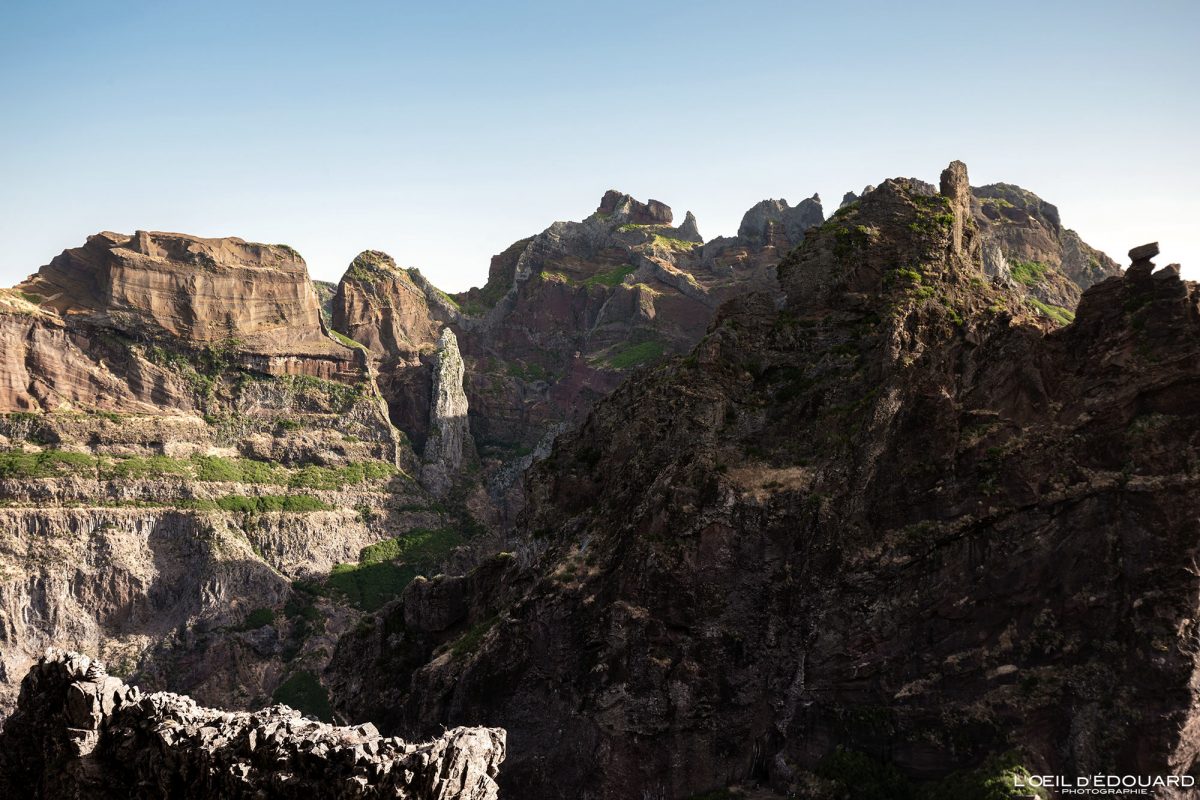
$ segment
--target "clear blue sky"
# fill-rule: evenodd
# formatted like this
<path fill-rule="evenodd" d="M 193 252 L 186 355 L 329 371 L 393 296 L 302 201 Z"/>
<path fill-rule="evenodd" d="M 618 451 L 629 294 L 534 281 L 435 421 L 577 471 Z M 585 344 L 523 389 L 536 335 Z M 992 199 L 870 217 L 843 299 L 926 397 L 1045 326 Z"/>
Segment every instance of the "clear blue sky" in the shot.
<path fill-rule="evenodd" d="M 1123 263 L 1129 247 L 1159 238 L 1166 261 L 1182 261 L 1189 276 L 1200 277 L 1200 2 L 907 2 L 808 3 L 446 2 L 69 2 L 6 0 L 0 8 L 0 282 L 8 286 L 95 231 L 171 230 L 293 244 L 305 256 L 314 277 L 336 280 L 358 250 L 383 249 L 453 291 L 484 281 L 490 255 L 559 219 L 582 219 L 609 187 L 695 211 L 705 237 L 733 233 L 745 209 L 765 196 L 801 200 L 819 191 L 830 213 L 844 191 L 902 174 L 933 180 L 951 158 L 967 161 L 974 185 L 1002 180 L 1022 184 L 1060 207 L 1064 222 Z"/>

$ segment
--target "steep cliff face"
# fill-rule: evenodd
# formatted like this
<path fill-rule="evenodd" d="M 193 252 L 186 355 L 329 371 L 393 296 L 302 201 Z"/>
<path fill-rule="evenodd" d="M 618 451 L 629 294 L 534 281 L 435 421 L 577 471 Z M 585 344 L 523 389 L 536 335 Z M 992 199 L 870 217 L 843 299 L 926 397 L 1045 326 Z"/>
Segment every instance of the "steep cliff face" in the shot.
<path fill-rule="evenodd" d="M 54 651 L 32 668 L 22 684 L 21 704 L 0 735 L 0 788 L 6 796 L 56 800 L 75 798 L 117 799 L 170 797 L 191 800 L 226 800 L 230 798 L 397 798 L 401 800 L 497 800 L 496 776 L 506 748 L 503 730 L 457 728 L 423 744 L 410 744 L 393 737 L 380 737 L 374 726 L 336 727 L 310 720 L 284 705 L 253 713 L 231 713 L 200 707 L 189 698 L 167 693 L 146 694 L 106 674 L 100 663 L 78 654 Z"/>
<path fill-rule="evenodd" d="M 304 687 L 309 712 L 319 707 L 324 692 L 315 681 L 339 632 L 353 626 L 365 608 L 402 589 L 419 559 L 401 557 L 396 542 L 436 540 L 420 550 L 421 569 L 428 570 L 461 539 L 445 532 L 452 523 L 415 480 L 421 461 L 390 423 L 367 353 L 324 332 L 303 263 L 289 248 L 163 234 L 101 235 L 56 259 L 19 289 L 0 292 L 0 335 L 5 343 L 0 372 L 0 452 L 0 715 L 11 709 L 20 676 L 49 644 L 96 652 L 148 687 L 187 691 L 210 703 L 245 708 Z M 362 553 L 383 543 L 388 558 L 362 566 Z"/>
<path fill-rule="evenodd" d="M 205 397 L 195 390 L 205 374 L 223 365 L 235 365 L 255 373 L 275 376 L 294 375 L 349 384 L 363 382 L 366 364 L 358 350 L 333 340 L 322 325 L 318 299 L 302 259 L 288 247 L 248 243 L 238 239 L 204 239 L 178 234 L 138 232 L 134 237 L 104 232 L 90 237 L 83 247 L 67 250 L 15 289 L 0 291 L 0 340 L 5 343 L 0 371 L 0 411 L 48 411 L 191 412 L 204 409 Z"/>
<path fill-rule="evenodd" d="M 471 447 L 468 425 L 468 402 L 463 388 L 464 366 L 452 329 L 444 328 L 439 338 L 432 384 L 432 399 L 428 434 L 426 438 L 421 476 L 422 483 L 434 496 L 443 497 L 449 492 L 463 465 L 465 452 Z"/>
<path fill-rule="evenodd" d="M 985 230 L 974 221 L 965 168 L 952 164 L 937 194 L 910 180 L 887 180 L 807 237 L 779 269 L 786 305 L 757 294 L 727 304 L 692 353 L 624 384 L 532 471 L 524 539 L 468 576 L 417 583 L 369 629 L 343 638 L 326 676 L 339 708 L 409 735 L 451 724 L 501 725 L 508 730 L 510 754 L 501 783 L 520 796 L 578 798 L 687 797 L 738 783 L 814 797 L 844 797 L 868 774 L 888 797 L 974 797 L 1029 768 L 1042 774 L 1194 774 L 1197 768 L 1195 623 L 1200 584 L 1193 569 L 1196 483 L 1200 478 L 1200 415 L 1189 399 L 1200 384 L 1200 288 L 1141 258 L 1125 277 L 1111 277 L 1085 291 L 1074 324 L 1059 328 L 1030 309 L 1024 297 L 984 271 Z"/>
<path fill-rule="evenodd" d="M 378 251 L 364 251 L 354 260 L 340 282 L 333 300 L 333 329 L 365 347 L 374 366 L 378 383 L 387 401 L 390 418 L 413 442 L 418 449 L 423 448 L 430 418 L 433 374 L 438 340 L 446 324 L 458 317 L 451 303 L 415 270 L 398 268 L 391 257 Z"/>
<path fill-rule="evenodd" d="M 133 356 L 123 344 L 108 337 L 93 335 L 89 329 L 70 327 L 54 312 L 43 308 L 37 301 L 39 297 L 14 290 L 0 290 L 0 412 L 26 412 L 67 409 L 93 409 L 109 411 L 146 412 L 178 406 L 192 407 L 191 392 L 164 370 Z"/>
<path fill-rule="evenodd" d="M 340 354 L 339 348 L 322 332 L 319 300 L 309 280 L 304 262 L 294 250 L 285 246 L 248 243 L 236 238 L 206 239 L 180 234 L 139 231 L 132 236 L 105 232 L 90 237 L 84 246 L 66 251 L 17 288 L 26 294 L 38 297 L 39 304 L 66 317 L 78 317 L 107 327 L 143 336 L 161 332 L 199 344 L 239 340 L 250 350 L 269 355 Z"/>
<path fill-rule="evenodd" d="M 355 258 L 338 286 L 333 302 L 333 328 L 362 344 L 377 358 L 396 357 L 406 365 L 417 365 L 421 355 L 429 353 L 437 341 L 440 331 L 450 316 L 437 313 L 445 309 L 430 298 L 409 270 L 398 268 L 391 257 L 378 251 L 364 251 Z"/>

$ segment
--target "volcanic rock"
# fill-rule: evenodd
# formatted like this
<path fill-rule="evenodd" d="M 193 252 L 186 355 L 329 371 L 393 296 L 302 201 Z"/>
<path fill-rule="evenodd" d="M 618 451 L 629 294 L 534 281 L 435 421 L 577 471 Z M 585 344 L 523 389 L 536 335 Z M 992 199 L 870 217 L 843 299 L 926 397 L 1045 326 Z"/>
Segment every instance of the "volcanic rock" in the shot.
<path fill-rule="evenodd" d="M 746 212 L 739 227 L 738 236 L 761 246 L 772 245 L 779 247 L 795 246 L 801 242 L 807 230 L 822 223 L 824 218 L 819 195 L 815 194 L 810 198 L 805 200 L 795 207 L 790 207 L 786 200 L 763 200 Z"/>
<path fill-rule="evenodd" d="M 670 225 L 673 217 L 670 207 L 658 201 L 652 199 L 643 204 L 626 194 L 610 189 L 602 197 L 597 213 L 617 217 L 628 223 L 652 225 Z"/>
<path fill-rule="evenodd" d="M 723 306 L 689 358 L 634 377 L 606 399 L 533 470 L 514 560 L 491 581 L 431 584 L 417 604 L 385 610 L 374 630 L 341 639 L 332 685 L 354 684 L 336 703 L 352 716 L 384 696 L 383 727 L 414 735 L 452 724 L 503 725 L 511 738 L 501 787 L 522 797 L 684 797 L 725 791 L 730 784 L 767 784 L 783 795 L 826 781 L 830 797 L 852 796 L 862 774 L 887 776 L 879 796 L 913 797 L 915 784 L 933 784 L 939 795 L 973 797 L 1015 774 L 1193 774 L 1198 764 L 1195 625 L 1200 577 L 1189 565 L 1194 548 L 1200 414 L 1193 400 L 1200 375 L 1200 288 L 1172 274 L 1151 282 L 1109 277 L 1084 292 L 1075 323 L 1059 330 L 1037 319 L 1020 293 L 987 279 L 964 203 L 965 169 L 953 165 L 940 195 L 909 179 L 891 179 L 815 231 L 779 267 L 784 307 L 771 295 L 742 295 Z M 360 663 L 378 663 L 379 678 L 351 671 Z"/>
<path fill-rule="evenodd" d="M 229 798 L 404 798 L 410 800 L 497 800 L 496 776 L 506 753 L 503 729 L 454 728 L 421 745 L 379 735 L 373 724 L 339 728 L 302 717 L 300 713 L 281 704 L 258 712 L 224 712 L 199 706 L 188 697 L 167 693 L 146 694 L 105 673 L 98 663 L 76 653 L 50 651 L 24 678 L 19 710 L 8 719 L 0 736 L 0 789 L 8 797 L 66 800 L 73 798 L 119 799 L 169 797 L 184 800 L 213 800 Z"/>
<path fill-rule="evenodd" d="M 464 452 L 470 436 L 468 428 L 468 400 L 463 388 L 464 365 L 454 332 L 448 327 L 443 329 L 439 338 L 433 378 L 429 430 L 425 443 L 422 482 L 434 496 L 444 496 L 449 490 L 463 462 Z"/>
<path fill-rule="evenodd" d="M 1011 184 L 1000 183 L 972 189 L 972 208 L 974 220 L 982 238 L 985 271 L 1014 290 L 1048 306 L 1060 308 L 1059 316 L 1069 316 L 1078 303 L 1080 292 L 1094 284 L 1120 272 L 1118 265 L 1108 256 L 1086 244 L 1075 231 L 1063 227 L 1058 209 L 1031 192 Z"/>

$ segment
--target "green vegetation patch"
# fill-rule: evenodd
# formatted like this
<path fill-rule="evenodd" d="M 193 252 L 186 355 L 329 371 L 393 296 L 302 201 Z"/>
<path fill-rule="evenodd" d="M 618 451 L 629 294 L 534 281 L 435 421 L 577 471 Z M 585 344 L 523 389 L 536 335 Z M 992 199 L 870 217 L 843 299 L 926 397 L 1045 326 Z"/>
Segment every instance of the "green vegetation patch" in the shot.
<path fill-rule="evenodd" d="M 277 703 L 282 703 L 326 722 L 331 722 L 333 718 L 332 709 L 327 691 L 312 673 L 307 671 L 300 671 L 293 674 L 277 688 L 273 694 L 273 700 Z"/>
<path fill-rule="evenodd" d="M 275 616 L 275 612 L 269 608 L 258 608 L 251 611 L 246 617 L 241 624 L 236 627 L 235 630 L 244 631 L 256 630 L 274 622 Z"/>
<path fill-rule="evenodd" d="M 366 351 L 366 346 L 354 340 L 342 333 L 331 328 L 330 331 L 331 335 L 339 342 L 345 346 Z"/>
<path fill-rule="evenodd" d="M 191 471 L 196 480 L 207 482 L 234 482 L 252 484 L 270 484 L 281 485 L 286 483 L 288 470 L 272 463 L 247 459 L 197 455 L 190 458 Z M 164 457 L 157 457 L 156 462 L 162 465 Z M 173 472 L 173 474 L 187 474 L 187 472 Z"/>
<path fill-rule="evenodd" d="M 364 565 L 344 563 L 335 565 L 326 581 L 329 587 L 340 593 L 354 606 L 365 611 L 375 611 L 391 600 L 397 597 L 419 572 L 415 566 L 401 565 L 391 562 L 383 562 Z"/>
<path fill-rule="evenodd" d="M 1060 306 L 1046 303 L 1034 297 L 1027 298 L 1030 305 L 1037 310 L 1040 314 L 1049 318 L 1063 325 L 1071 324 L 1074 320 L 1075 316 L 1073 312 Z"/>
<path fill-rule="evenodd" d="M 291 488 L 303 488 L 327 490 L 337 490 L 349 485 L 354 485 L 376 480 L 384 480 L 396 475 L 399 471 L 395 466 L 387 462 L 375 460 L 359 462 L 340 467 L 329 467 L 310 465 L 300 468 L 291 474 L 286 483 Z"/>
<path fill-rule="evenodd" d="M 1029 261 L 1009 260 L 1010 273 L 1014 280 L 1026 286 L 1036 285 L 1042 282 L 1050 268 L 1047 263 L 1036 261 Z"/>
<path fill-rule="evenodd" d="M 606 365 L 615 369 L 628 369 L 660 358 L 665 351 L 665 345 L 659 341 L 651 340 L 635 344 L 629 345 L 613 352 L 605 359 Z"/>
<path fill-rule="evenodd" d="M 697 246 L 697 242 L 656 234 L 654 236 L 654 245 L 668 249 L 689 250 Z"/>
<path fill-rule="evenodd" d="M 373 611 L 398 596 L 414 577 L 435 567 L 457 546 L 462 543 L 463 537 L 457 530 L 450 528 L 434 529 L 415 529 L 403 536 L 378 542 L 361 549 L 358 564 L 343 563 L 335 566 L 328 577 L 328 585 L 342 594 L 355 606 L 367 611 Z"/>
<path fill-rule="evenodd" d="M 583 281 L 583 285 L 588 287 L 597 286 L 615 287 L 623 282 L 625 278 L 635 272 L 635 267 L 631 265 L 622 265 L 610 270 L 598 272 Z"/>
<path fill-rule="evenodd" d="M 858 800 L 914 800 L 912 784 L 893 765 L 880 762 L 864 754 L 839 748 L 822 759 L 813 771 L 819 776 L 838 783 L 853 792 L 852 796 Z"/>
<path fill-rule="evenodd" d="M 931 784 L 918 788 L 916 800 L 959 800 L 964 797 L 976 800 L 1011 800 L 1014 796 L 1031 795 L 1041 798 L 1049 797 L 1045 789 L 1029 785 L 1030 771 L 1021 764 L 1017 754 L 1011 753 L 992 757 L 976 769 L 957 772 Z M 1017 788 L 1018 780 L 1021 785 Z"/>
<path fill-rule="evenodd" d="M 400 472 L 395 466 L 385 461 L 369 460 L 338 467 L 310 465 L 297 469 L 290 469 L 275 463 L 250 459 L 197 455 L 184 459 L 162 456 L 104 456 L 50 449 L 35 453 L 18 450 L 0 451 L 0 478 L 35 479 L 85 474 L 103 480 L 137 480 L 167 475 L 207 482 L 223 482 L 287 487 L 294 489 L 340 490 L 346 487 L 390 478 Z"/>
<path fill-rule="evenodd" d="M 12 451 L 0 452 L 0 479 L 13 478 L 48 478 L 68 475 L 91 474 L 97 469 L 98 461 L 96 457 L 90 454 L 53 450 L 47 450 L 39 453 L 28 453 L 21 451 Z"/>
<path fill-rule="evenodd" d="M 1048 797 L 1044 789 L 1029 786 L 1030 771 L 1021 764 L 1017 754 L 1011 753 L 991 757 L 979 767 L 953 773 L 939 780 L 927 783 L 913 783 L 891 764 L 882 762 L 862 753 L 839 748 L 822 759 L 814 770 L 817 775 L 838 784 L 857 800 L 1011 800 L 1015 797 L 1030 795 L 1042 798 Z"/>
<path fill-rule="evenodd" d="M 360 564 L 369 564 L 402 559 L 407 562 L 421 564 L 433 564 L 444 558 L 456 547 L 462 543 L 463 538 L 459 532 L 451 528 L 428 529 L 418 528 L 401 537 L 386 540 L 363 548 L 360 553 Z"/>
<path fill-rule="evenodd" d="M 230 512 L 253 513 L 285 512 L 290 513 L 303 513 L 333 510 L 334 507 L 313 496 L 312 495 L 272 495 L 256 496 L 230 495 L 213 501 L 195 500 L 182 502 L 182 507 L 203 510 L 220 510 Z"/>
<path fill-rule="evenodd" d="M 451 653 L 456 659 L 469 655 L 477 650 L 483 638 L 491 628 L 496 624 L 497 618 L 493 616 L 474 625 L 458 638 L 451 647 Z"/>

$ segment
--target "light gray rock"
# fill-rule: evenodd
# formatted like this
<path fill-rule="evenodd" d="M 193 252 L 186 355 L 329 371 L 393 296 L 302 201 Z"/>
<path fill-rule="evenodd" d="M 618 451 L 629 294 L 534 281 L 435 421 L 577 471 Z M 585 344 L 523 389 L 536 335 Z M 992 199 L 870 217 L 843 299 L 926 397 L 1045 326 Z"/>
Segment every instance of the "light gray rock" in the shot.
<path fill-rule="evenodd" d="M 449 327 L 443 329 L 438 342 L 437 361 L 433 376 L 429 431 L 425 445 L 421 480 L 426 489 L 436 496 L 444 496 L 450 489 L 462 465 L 469 434 L 468 401 L 463 386 L 464 362 L 459 351 L 455 334 Z"/>
<path fill-rule="evenodd" d="M 761 201 L 746 212 L 738 230 L 738 237 L 756 245 L 776 244 L 778 239 L 790 246 L 795 246 L 802 241 L 807 230 L 824 223 L 824 216 L 819 195 L 815 194 L 792 208 L 785 199 L 770 199 Z"/>

